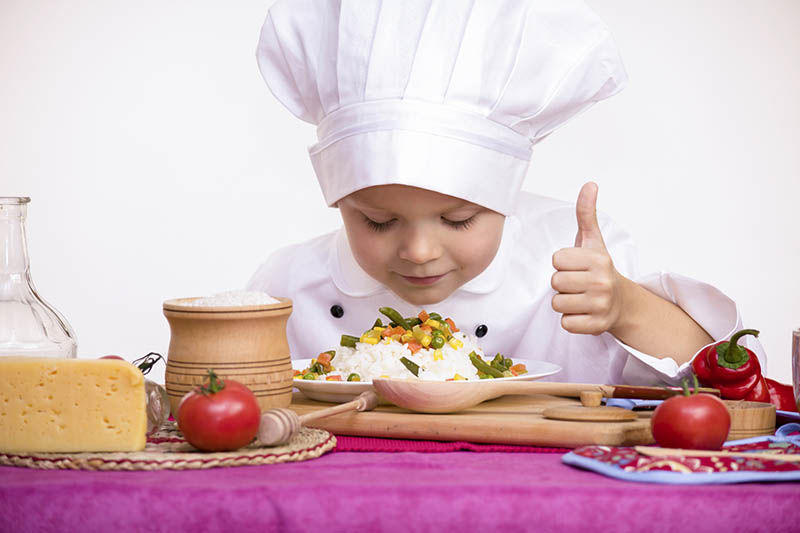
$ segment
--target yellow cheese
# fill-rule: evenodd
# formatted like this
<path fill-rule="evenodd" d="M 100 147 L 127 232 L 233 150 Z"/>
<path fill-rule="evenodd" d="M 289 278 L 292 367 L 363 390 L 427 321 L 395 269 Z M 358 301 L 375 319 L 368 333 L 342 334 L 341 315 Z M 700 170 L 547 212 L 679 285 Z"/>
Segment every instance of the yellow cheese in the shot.
<path fill-rule="evenodd" d="M 0 357 L 0 452 L 76 452 L 137 451 L 145 448 L 147 423 L 144 378 L 139 369 L 125 361 L 116 359 L 69 359 L 10 357 Z"/>

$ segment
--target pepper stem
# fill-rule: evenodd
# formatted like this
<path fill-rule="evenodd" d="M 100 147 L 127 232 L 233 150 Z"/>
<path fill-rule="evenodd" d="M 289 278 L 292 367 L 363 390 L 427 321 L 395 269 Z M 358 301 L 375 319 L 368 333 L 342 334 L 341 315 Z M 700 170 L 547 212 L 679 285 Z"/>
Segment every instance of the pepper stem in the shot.
<path fill-rule="evenodd" d="M 717 347 L 718 361 L 720 365 L 729 368 L 735 369 L 743 365 L 750 359 L 746 349 L 738 344 L 738 340 L 743 336 L 748 335 L 758 336 L 760 331 L 752 329 L 744 329 L 735 333 L 731 338 L 729 342 L 720 343 Z"/>

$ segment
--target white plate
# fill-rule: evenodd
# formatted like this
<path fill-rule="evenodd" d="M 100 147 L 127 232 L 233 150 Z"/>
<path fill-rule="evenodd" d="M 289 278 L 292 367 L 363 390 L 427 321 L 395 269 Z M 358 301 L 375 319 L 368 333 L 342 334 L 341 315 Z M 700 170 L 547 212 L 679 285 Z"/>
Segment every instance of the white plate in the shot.
<path fill-rule="evenodd" d="M 354 382 L 310 380 L 294 379 L 293 385 L 310 399 L 324 402 L 343 403 L 350 401 L 363 392 L 373 389 L 371 381 Z M 525 363 L 528 372 L 522 375 L 508 378 L 495 378 L 490 381 L 502 380 L 507 381 L 531 381 L 555 374 L 561 370 L 560 366 L 548 362 L 513 358 L 514 363 Z M 312 359 L 299 359 L 291 361 L 294 369 L 301 371 L 309 367 Z"/>

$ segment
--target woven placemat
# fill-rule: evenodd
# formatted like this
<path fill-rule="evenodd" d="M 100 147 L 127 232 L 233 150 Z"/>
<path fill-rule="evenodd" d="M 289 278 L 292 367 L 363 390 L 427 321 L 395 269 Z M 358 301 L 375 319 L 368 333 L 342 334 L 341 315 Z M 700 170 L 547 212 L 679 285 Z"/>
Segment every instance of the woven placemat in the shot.
<path fill-rule="evenodd" d="M 221 467 L 248 466 L 302 461 L 318 457 L 336 446 L 336 437 L 324 430 L 304 427 L 285 445 L 270 447 L 251 445 L 232 452 L 200 452 L 186 442 L 173 421 L 168 423 L 148 438 L 145 450 L 138 452 L 56 453 L 0 454 L 0 465 L 15 466 L 39 469 L 49 469 L 139 471 L 204 469 Z"/>

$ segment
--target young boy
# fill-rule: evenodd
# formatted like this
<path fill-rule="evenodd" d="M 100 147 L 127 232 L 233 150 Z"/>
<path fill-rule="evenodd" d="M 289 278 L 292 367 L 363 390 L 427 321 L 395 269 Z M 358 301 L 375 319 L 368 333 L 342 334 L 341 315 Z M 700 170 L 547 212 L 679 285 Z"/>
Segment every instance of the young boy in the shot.
<path fill-rule="evenodd" d="M 637 280 L 630 238 L 596 212 L 597 186 L 589 182 L 581 189 L 575 206 L 520 191 L 533 145 L 589 106 L 620 91 L 627 77 L 607 28 L 581 2 L 520 0 L 461 2 L 426 0 L 400 2 L 313 0 L 281 0 L 272 7 L 263 28 L 257 54 L 262 74 L 273 93 L 298 117 L 318 125 L 318 142 L 309 152 L 327 204 L 340 209 L 345 229 L 276 252 L 256 273 L 247 287 L 293 299 L 295 309 L 288 326 L 289 345 L 295 357 L 312 357 L 336 342 L 342 333 L 359 334 L 375 319 L 379 307 L 392 306 L 408 317 L 423 308 L 454 318 L 461 329 L 478 336 L 485 352 L 554 362 L 563 368 L 553 379 L 597 383 L 678 383 L 689 370 L 689 361 L 700 348 L 741 328 L 735 304 L 717 290 L 703 283 L 666 273 Z M 757 342 L 747 340 L 763 360 Z"/>

